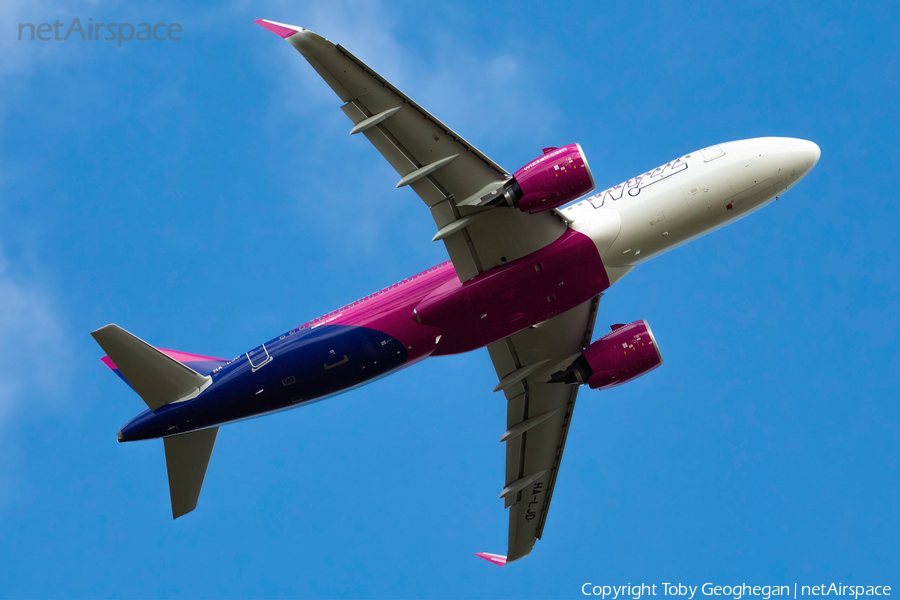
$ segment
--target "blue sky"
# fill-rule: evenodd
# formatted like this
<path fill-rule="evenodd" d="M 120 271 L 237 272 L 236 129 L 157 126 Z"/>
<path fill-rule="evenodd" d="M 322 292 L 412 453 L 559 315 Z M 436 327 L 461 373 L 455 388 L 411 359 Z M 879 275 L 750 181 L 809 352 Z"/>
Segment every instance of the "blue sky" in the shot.
<path fill-rule="evenodd" d="M 151 5 L 11 0 L 0 12 L 0 354 L 0 597 L 575 597 L 584 583 L 888 584 L 898 587 L 898 397 L 900 393 L 897 208 L 899 11 L 895 3 L 677 3 L 367 2 L 155 3 Z M 604 297 L 597 326 L 646 318 L 667 361 L 661 369 L 620 389 L 580 394 L 545 535 L 528 559 L 500 570 L 472 556 L 479 551 L 505 553 L 507 518 L 501 501 L 505 407 L 486 351 L 432 360 L 329 402 L 222 428 L 196 512 L 171 521 L 162 443 L 116 444 L 115 432 L 144 406 L 102 363 L 88 332 L 112 321 L 159 346 L 228 358 L 325 312 L 447 258 L 424 206 L 410 190 L 394 190 L 396 175 L 363 138 L 351 137 L 339 101 L 291 46 L 251 22 L 259 17 L 305 26 L 348 48 L 510 172 L 550 146 L 581 142 L 601 189 L 708 144 L 765 135 L 812 139 L 823 149 L 819 165 L 805 180 L 762 212 L 639 267 Z M 75 18 L 106 22 L 178 22 L 184 28 L 181 42 L 18 42 L 17 25 Z"/>

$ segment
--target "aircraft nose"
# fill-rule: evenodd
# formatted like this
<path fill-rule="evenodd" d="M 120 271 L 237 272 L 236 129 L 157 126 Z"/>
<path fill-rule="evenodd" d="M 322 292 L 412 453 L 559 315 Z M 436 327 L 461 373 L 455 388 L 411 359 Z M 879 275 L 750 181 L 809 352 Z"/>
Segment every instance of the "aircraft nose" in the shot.
<path fill-rule="evenodd" d="M 792 187 L 795 183 L 807 175 L 817 163 L 821 154 L 819 146 L 813 142 L 795 138 L 779 138 L 777 146 L 781 157 L 779 161 L 779 174 L 783 168 L 789 174 L 788 187 Z"/>
<path fill-rule="evenodd" d="M 821 151 L 818 145 L 813 142 L 805 140 L 798 140 L 799 146 L 798 150 L 806 161 L 808 166 L 808 170 L 812 170 L 816 165 L 821 155 Z"/>

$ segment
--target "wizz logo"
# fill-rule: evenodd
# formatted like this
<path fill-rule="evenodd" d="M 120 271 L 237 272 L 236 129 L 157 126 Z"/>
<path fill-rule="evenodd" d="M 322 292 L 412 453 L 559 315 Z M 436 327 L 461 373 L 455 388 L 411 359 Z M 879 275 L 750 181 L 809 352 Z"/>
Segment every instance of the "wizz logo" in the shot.
<path fill-rule="evenodd" d="M 602 208 L 607 201 L 611 202 L 621 199 L 626 190 L 628 195 L 634 197 L 638 196 L 642 190 L 656 183 L 687 169 L 688 165 L 685 159 L 680 158 L 672 162 L 606 190 L 594 196 L 589 199 L 594 208 Z"/>

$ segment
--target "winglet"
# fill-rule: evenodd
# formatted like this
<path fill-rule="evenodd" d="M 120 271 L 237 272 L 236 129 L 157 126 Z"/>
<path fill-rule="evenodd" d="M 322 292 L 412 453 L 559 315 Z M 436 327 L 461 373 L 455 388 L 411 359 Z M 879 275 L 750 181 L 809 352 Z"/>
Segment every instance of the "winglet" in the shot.
<path fill-rule="evenodd" d="M 297 33 L 303 29 L 297 28 L 293 26 L 261 19 L 258 19 L 253 22 L 268 30 L 285 39 Z"/>
<path fill-rule="evenodd" d="M 507 562 L 507 557 L 505 556 L 483 552 L 474 554 L 478 557 L 488 561 L 498 566 L 505 566 Z"/>

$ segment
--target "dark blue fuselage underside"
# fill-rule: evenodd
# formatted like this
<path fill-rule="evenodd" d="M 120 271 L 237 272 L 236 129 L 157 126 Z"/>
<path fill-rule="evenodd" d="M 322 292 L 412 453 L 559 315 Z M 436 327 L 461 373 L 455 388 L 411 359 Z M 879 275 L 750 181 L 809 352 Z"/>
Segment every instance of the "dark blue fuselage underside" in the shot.
<path fill-rule="evenodd" d="M 341 325 L 323 325 L 318 327 L 302 330 L 259 347 L 224 365 L 211 374 L 213 383 L 196 398 L 166 405 L 154 411 L 147 410 L 128 423 L 120 432 L 120 441 L 130 441 L 175 435 L 281 410 L 327 397 L 353 388 L 393 372 L 406 364 L 408 355 L 402 343 L 387 334 L 365 327 Z"/>

